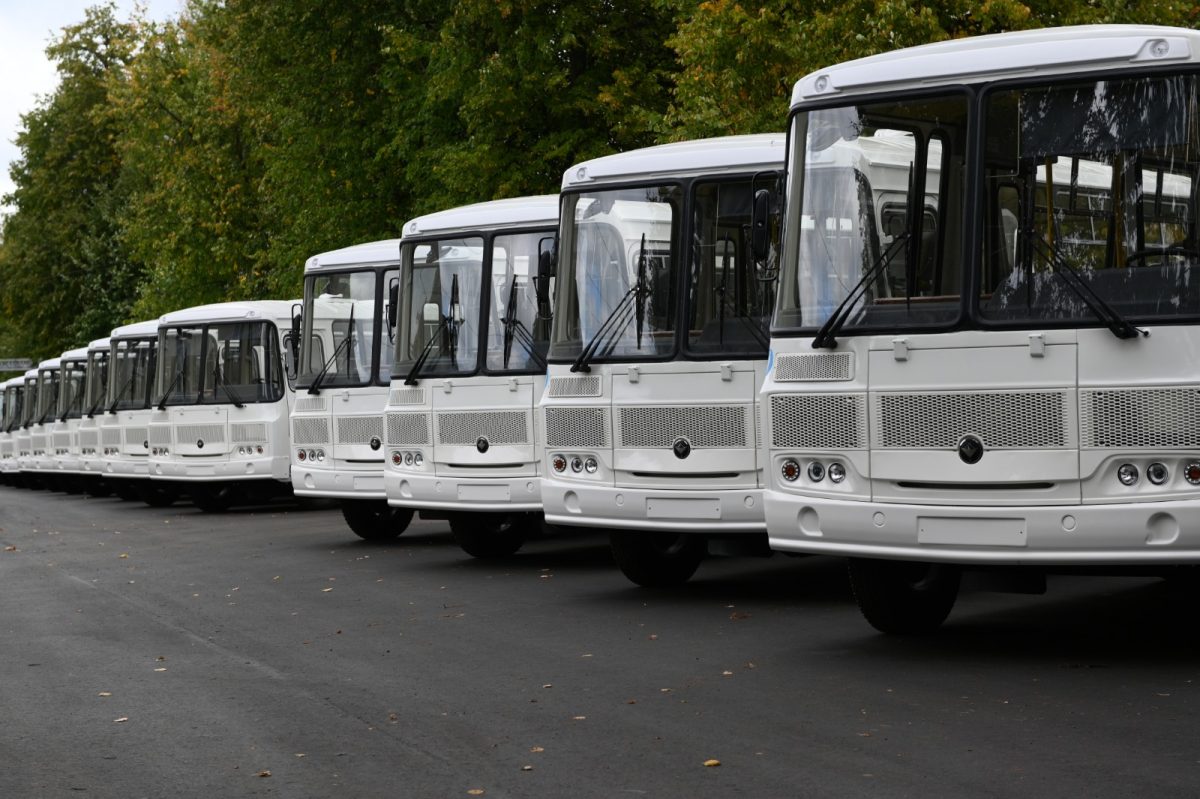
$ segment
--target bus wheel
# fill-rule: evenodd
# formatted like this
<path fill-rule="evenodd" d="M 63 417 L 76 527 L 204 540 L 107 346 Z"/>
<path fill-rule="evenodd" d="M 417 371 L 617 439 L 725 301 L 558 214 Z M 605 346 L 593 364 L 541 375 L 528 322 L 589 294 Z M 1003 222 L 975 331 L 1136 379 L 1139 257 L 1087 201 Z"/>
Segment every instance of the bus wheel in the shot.
<path fill-rule="evenodd" d="M 703 536 L 695 534 L 665 533 L 620 530 L 610 532 L 610 545 L 613 556 L 622 573 L 635 584 L 650 588 L 672 587 L 684 584 L 691 578 L 707 553 L 707 545 Z"/>
<path fill-rule="evenodd" d="M 192 504 L 203 512 L 210 513 L 218 513 L 227 511 L 241 496 L 236 486 L 226 483 L 211 485 L 197 485 L 189 489 Z"/>
<path fill-rule="evenodd" d="M 104 481 L 106 485 L 110 486 L 114 494 L 120 499 L 124 501 L 133 501 L 139 499 L 139 495 L 134 481 L 126 479 L 115 479 L 111 481 Z"/>
<path fill-rule="evenodd" d="M 388 506 L 387 500 L 341 500 L 342 515 L 350 529 L 362 539 L 370 541 L 386 541 L 395 539 L 406 530 L 413 516 L 413 509 Z"/>
<path fill-rule="evenodd" d="M 497 558 L 511 555 L 518 551 L 527 539 L 534 525 L 541 522 L 536 514 L 518 514 L 468 512 L 450 514 L 449 521 L 452 535 L 458 545 L 469 555 L 479 558 Z"/>
<path fill-rule="evenodd" d="M 951 565 L 855 558 L 849 561 L 849 574 L 854 596 L 864 617 L 878 631 L 893 634 L 915 634 L 931 632 L 939 627 L 950 613 L 958 594 L 961 572 L 959 568 Z"/>
<path fill-rule="evenodd" d="M 138 486 L 137 492 L 143 502 L 152 507 L 160 508 L 172 505 L 178 498 L 178 493 L 176 487 L 161 485 L 150 481 L 146 481 Z"/>

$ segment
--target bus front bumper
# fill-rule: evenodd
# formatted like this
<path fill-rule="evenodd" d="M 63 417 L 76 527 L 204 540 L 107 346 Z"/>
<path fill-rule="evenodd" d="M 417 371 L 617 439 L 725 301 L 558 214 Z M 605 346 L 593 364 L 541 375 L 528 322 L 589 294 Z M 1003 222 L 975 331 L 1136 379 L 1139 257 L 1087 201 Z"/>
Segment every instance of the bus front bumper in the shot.
<path fill-rule="evenodd" d="M 545 478 L 542 487 L 543 502 L 547 521 L 554 524 L 636 530 L 718 534 L 731 533 L 761 533 L 765 531 L 762 489 L 676 490 L 620 488 Z"/>

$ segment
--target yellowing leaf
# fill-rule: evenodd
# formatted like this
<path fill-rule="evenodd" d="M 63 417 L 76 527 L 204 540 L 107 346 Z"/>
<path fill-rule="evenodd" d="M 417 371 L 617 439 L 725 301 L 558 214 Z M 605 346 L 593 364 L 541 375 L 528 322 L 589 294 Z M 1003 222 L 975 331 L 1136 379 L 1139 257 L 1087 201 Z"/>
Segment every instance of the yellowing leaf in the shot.
<path fill-rule="evenodd" d="M 485 792 L 484 789 L 475 788 L 467 790 L 467 795 L 478 796 L 484 795 Z"/>
<path fill-rule="evenodd" d="M 706 767 L 717 767 L 721 765 L 720 761 L 716 759 L 708 759 L 702 764 Z"/>
<path fill-rule="evenodd" d="M 258 772 L 257 776 L 261 778 L 266 778 L 272 776 L 272 772 L 269 770 L 263 770 Z"/>
<path fill-rule="evenodd" d="M 108 697 L 112 696 L 112 693 L 107 691 L 103 691 L 98 693 L 99 698 L 100 697 Z"/>
<path fill-rule="evenodd" d="M 121 553 L 119 556 L 120 559 L 128 559 L 129 557 L 128 553 Z"/>
<path fill-rule="evenodd" d="M 333 590 L 333 588 L 331 587 L 321 589 L 323 593 L 324 592 L 329 592 Z"/>

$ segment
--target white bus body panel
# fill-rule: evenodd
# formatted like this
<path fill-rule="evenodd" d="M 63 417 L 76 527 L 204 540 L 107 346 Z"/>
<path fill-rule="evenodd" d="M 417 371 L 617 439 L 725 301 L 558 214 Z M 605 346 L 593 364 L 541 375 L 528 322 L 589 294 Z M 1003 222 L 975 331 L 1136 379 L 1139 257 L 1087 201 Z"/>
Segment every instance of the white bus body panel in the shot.
<path fill-rule="evenodd" d="M 322 388 L 319 395 L 298 394 L 292 413 L 292 483 L 295 495 L 345 499 L 386 500 L 384 482 L 383 411 L 389 389 L 385 386 L 342 387 Z M 325 461 L 298 460 L 296 454 L 301 449 L 321 450 L 325 455 Z M 373 438 L 381 442 L 378 449 L 371 448 Z"/>

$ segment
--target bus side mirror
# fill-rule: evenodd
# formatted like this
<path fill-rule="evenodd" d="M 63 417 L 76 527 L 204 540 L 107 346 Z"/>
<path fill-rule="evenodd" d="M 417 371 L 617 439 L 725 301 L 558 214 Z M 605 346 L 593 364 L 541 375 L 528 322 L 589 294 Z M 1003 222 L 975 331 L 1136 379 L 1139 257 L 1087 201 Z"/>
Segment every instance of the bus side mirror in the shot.
<path fill-rule="evenodd" d="M 394 329 L 397 323 L 397 317 L 399 286 L 399 278 L 392 278 L 388 290 L 388 298 L 386 312 L 386 318 L 389 329 Z"/>
<path fill-rule="evenodd" d="M 769 254 L 770 240 L 770 216 L 771 194 L 767 189 L 760 189 L 754 194 L 751 224 L 751 247 L 754 260 L 759 263 L 765 262 Z"/>
<path fill-rule="evenodd" d="M 550 284 L 555 274 L 557 255 L 557 237 L 546 237 L 539 240 L 538 249 L 538 264 L 536 282 L 536 292 L 539 314 L 544 318 L 549 317 L 551 299 L 550 294 Z"/>

